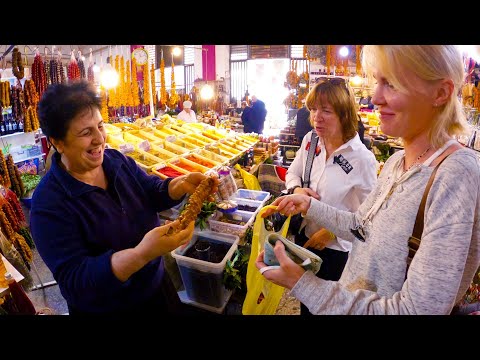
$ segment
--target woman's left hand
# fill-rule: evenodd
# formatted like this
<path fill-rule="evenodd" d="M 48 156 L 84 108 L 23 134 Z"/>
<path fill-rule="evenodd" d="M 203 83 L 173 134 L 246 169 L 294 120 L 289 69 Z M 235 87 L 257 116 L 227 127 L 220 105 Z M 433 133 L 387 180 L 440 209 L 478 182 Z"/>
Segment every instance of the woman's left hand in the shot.
<path fill-rule="evenodd" d="M 280 264 L 279 268 L 266 270 L 263 275 L 266 279 L 280 286 L 290 289 L 294 286 L 305 272 L 305 271 L 301 266 L 297 264 L 286 255 L 285 247 L 281 241 L 277 241 L 274 248 L 274 252 L 277 259 Z M 258 256 L 255 263 L 256 267 L 260 270 L 267 266 L 264 262 L 264 251 L 261 251 Z"/>
<path fill-rule="evenodd" d="M 198 172 L 193 172 L 186 175 L 174 179 L 170 182 L 169 187 L 169 193 L 170 197 L 177 200 L 186 194 L 192 194 L 200 183 L 208 176 Z M 217 177 L 213 176 L 209 176 L 214 179 L 215 183 L 211 193 L 211 195 L 218 191 L 218 185 L 219 181 Z M 210 201 L 214 201 L 211 198 Z"/>

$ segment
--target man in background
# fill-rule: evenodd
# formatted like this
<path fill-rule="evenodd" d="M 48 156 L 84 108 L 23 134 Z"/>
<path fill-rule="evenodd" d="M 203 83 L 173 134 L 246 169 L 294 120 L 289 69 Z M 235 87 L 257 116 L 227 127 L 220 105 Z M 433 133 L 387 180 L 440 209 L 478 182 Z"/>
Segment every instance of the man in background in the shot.
<path fill-rule="evenodd" d="M 241 106 L 242 111 L 241 116 L 242 123 L 244 127 L 244 133 L 249 133 L 253 131 L 251 127 L 251 122 L 250 113 L 252 109 L 248 104 L 246 101 L 242 101 Z"/>
<path fill-rule="evenodd" d="M 183 102 L 183 110 L 177 115 L 177 119 L 179 119 L 185 122 L 192 123 L 196 123 L 197 121 L 196 115 L 194 111 L 191 109 L 192 105 L 192 102 L 187 100 Z"/>
<path fill-rule="evenodd" d="M 267 111 L 265 107 L 265 103 L 257 98 L 254 94 L 252 97 L 252 109 L 249 114 L 251 121 L 250 120 L 251 131 L 256 132 L 254 133 L 262 134 L 266 117 Z"/>
<path fill-rule="evenodd" d="M 297 140 L 299 144 L 301 144 L 304 136 L 310 131 L 313 129 L 313 128 L 310 121 L 310 112 L 307 108 L 305 104 L 305 100 L 302 100 L 302 102 L 303 106 L 297 111 L 296 118 L 295 133 L 295 137 Z"/>

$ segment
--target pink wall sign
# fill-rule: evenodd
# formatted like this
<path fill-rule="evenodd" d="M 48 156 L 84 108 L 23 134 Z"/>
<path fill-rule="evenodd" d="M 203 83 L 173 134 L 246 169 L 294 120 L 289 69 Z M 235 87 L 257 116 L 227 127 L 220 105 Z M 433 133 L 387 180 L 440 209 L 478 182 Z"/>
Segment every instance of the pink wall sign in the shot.
<path fill-rule="evenodd" d="M 202 45 L 202 74 L 203 80 L 216 80 L 215 54 L 215 45 Z"/>

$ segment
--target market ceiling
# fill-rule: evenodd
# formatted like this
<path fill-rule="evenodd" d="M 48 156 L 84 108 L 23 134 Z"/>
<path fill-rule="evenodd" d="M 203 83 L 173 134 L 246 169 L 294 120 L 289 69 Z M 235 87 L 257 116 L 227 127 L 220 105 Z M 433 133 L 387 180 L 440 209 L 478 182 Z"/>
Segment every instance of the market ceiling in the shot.
<path fill-rule="evenodd" d="M 55 47 L 54 50 L 56 54 L 59 49 L 62 54 L 62 59 L 66 60 L 70 58 L 72 50 L 79 51 L 87 58 L 92 48 L 92 54 L 102 51 L 108 51 L 109 45 L 0 45 L 0 60 L 4 66 L 3 59 L 5 57 L 6 62 L 4 67 L 11 67 L 11 52 L 16 46 L 22 54 L 22 58 L 26 55 L 28 64 L 32 64 L 35 54 L 35 49 L 38 48 L 42 55 L 52 55 L 52 48 Z"/>

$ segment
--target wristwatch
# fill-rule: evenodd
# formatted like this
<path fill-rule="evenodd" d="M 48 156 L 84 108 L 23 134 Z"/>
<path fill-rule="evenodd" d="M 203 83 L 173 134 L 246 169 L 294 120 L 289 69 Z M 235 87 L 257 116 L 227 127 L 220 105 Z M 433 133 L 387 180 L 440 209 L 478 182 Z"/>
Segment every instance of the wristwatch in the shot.
<path fill-rule="evenodd" d="M 297 185 L 296 186 L 292 186 L 294 187 L 288 189 L 288 194 L 293 194 L 295 189 L 297 188 L 301 188 L 301 186 Z"/>

